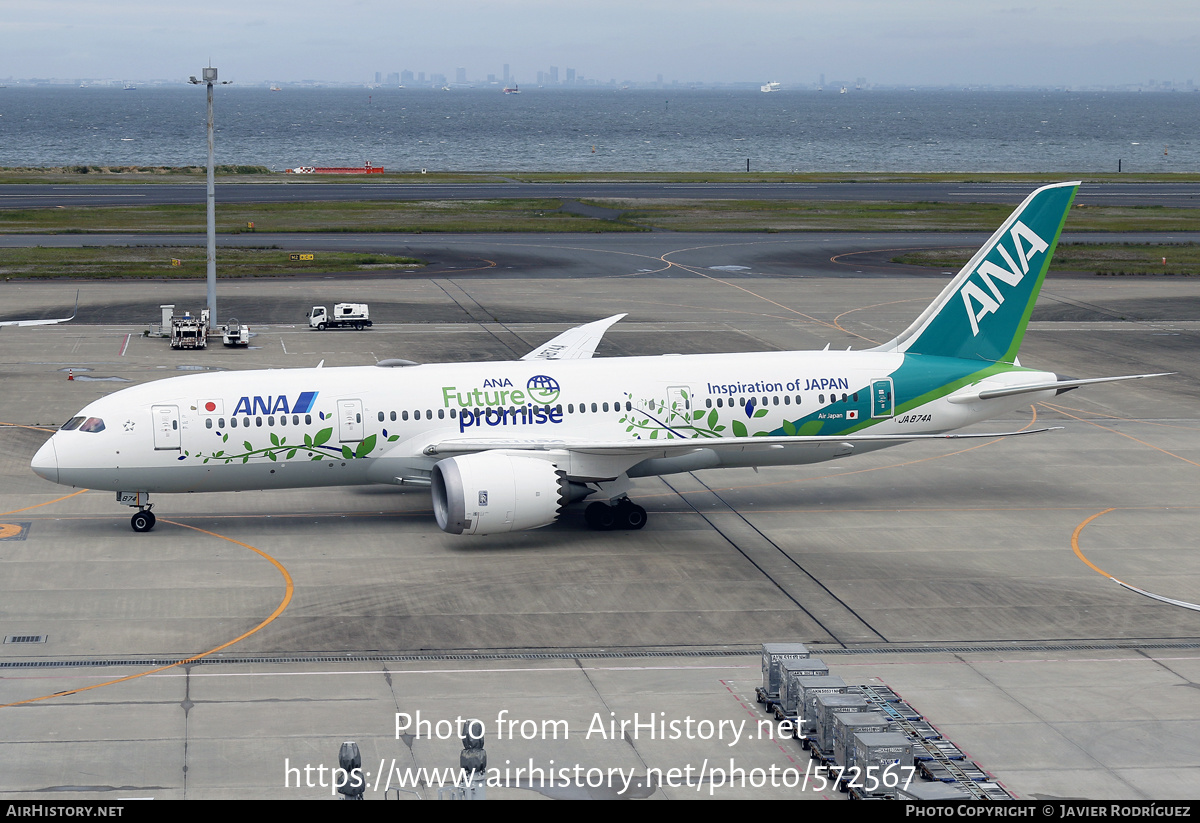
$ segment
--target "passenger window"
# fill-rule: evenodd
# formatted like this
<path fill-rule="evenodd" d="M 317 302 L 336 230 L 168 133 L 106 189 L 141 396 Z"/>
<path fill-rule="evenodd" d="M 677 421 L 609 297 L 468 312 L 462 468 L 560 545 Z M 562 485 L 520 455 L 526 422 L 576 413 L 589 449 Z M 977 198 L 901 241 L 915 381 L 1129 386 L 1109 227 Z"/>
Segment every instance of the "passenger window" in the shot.
<path fill-rule="evenodd" d="M 211 429 L 213 428 L 213 422 L 212 418 L 206 418 L 206 428 Z"/>
<path fill-rule="evenodd" d="M 403 421 L 407 421 L 409 418 L 409 413 L 407 410 L 403 410 L 401 416 Z"/>
<path fill-rule="evenodd" d="M 380 422 L 384 422 L 385 420 L 385 415 L 383 411 L 379 411 L 381 412 L 378 412 L 378 421 Z"/>
<path fill-rule="evenodd" d="M 591 406 L 591 410 L 593 413 L 597 412 L 597 404 L 592 402 Z"/>
<path fill-rule="evenodd" d="M 225 422 L 224 418 L 220 418 L 218 421 L 218 427 L 221 428 L 225 428 Z"/>
<path fill-rule="evenodd" d="M 261 417 L 257 417 L 256 416 L 255 421 L 257 427 L 262 427 L 263 423 L 263 421 Z"/>
<path fill-rule="evenodd" d="M 444 419 L 445 411 L 444 409 L 439 409 L 438 408 L 437 413 L 439 419 Z"/>
<path fill-rule="evenodd" d="M 312 421 L 312 419 L 311 414 L 306 414 L 305 417 L 305 425 L 311 425 Z"/>
<path fill-rule="evenodd" d="M 268 422 L 268 426 L 274 426 L 275 424 L 275 420 L 273 415 L 267 418 Z"/>
<path fill-rule="evenodd" d="M 610 411 L 609 410 L 609 406 L 608 402 L 604 402 L 602 408 L 604 412 Z"/>
<path fill-rule="evenodd" d="M 395 411 L 391 411 L 390 414 L 390 420 L 394 423 L 397 419 L 397 414 Z"/>

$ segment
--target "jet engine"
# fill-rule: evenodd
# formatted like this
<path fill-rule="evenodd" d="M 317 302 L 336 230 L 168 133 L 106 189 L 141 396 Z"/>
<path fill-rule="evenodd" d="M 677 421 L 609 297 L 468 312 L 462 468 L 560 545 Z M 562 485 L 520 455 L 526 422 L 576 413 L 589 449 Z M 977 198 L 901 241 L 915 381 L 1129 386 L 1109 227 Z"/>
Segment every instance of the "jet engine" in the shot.
<path fill-rule="evenodd" d="M 538 528 L 555 522 L 570 499 L 570 486 L 565 473 L 546 460 L 505 452 L 491 451 L 445 459 L 434 465 L 431 478 L 433 507 L 439 528 L 449 533 L 485 535 Z"/>

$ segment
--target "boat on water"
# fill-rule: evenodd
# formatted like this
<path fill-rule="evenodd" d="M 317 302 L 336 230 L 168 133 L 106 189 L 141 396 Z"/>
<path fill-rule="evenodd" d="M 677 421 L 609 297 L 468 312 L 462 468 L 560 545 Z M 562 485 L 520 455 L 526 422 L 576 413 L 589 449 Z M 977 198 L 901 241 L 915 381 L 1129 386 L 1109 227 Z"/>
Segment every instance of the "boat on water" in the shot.
<path fill-rule="evenodd" d="M 760 86 L 760 91 L 764 93 L 769 93 L 779 91 L 781 88 L 781 83 L 775 81 L 771 81 Z"/>
<path fill-rule="evenodd" d="M 511 87 L 505 86 L 503 90 L 504 94 L 520 94 L 519 85 L 515 84 Z"/>

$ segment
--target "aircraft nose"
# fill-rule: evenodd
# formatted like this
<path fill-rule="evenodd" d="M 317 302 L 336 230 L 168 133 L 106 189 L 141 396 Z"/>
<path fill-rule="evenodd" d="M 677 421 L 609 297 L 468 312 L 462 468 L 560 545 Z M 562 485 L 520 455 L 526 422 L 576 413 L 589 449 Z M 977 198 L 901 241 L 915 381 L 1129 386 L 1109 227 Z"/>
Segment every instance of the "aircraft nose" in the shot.
<path fill-rule="evenodd" d="M 41 477 L 57 484 L 59 476 L 57 455 L 52 438 L 45 442 L 32 459 L 31 464 L 33 471 Z"/>

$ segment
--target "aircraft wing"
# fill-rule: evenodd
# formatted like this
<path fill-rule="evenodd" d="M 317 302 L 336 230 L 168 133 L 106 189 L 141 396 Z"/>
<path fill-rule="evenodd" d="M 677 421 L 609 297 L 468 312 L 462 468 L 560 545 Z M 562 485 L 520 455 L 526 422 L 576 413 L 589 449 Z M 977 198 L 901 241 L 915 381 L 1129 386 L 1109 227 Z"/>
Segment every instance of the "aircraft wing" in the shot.
<path fill-rule="evenodd" d="M 627 315 L 623 313 L 611 317 L 575 327 L 564 332 L 522 357 L 521 361 L 590 359 L 608 328 Z"/>
<path fill-rule="evenodd" d="M 67 322 L 74 319 L 77 313 L 79 298 L 79 292 L 77 289 L 75 308 L 69 317 L 53 319 L 40 319 L 0 321 L 0 327 L 11 326 L 34 326 L 49 325 Z"/>
<path fill-rule="evenodd" d="M 428 457 L 471 453 L 494 450 L 565 451 L 582 454 L 615 453 L 632 455 L 663 456 L 704 449 L 723 450 L 771 449 L 799 445 L 874 443 L 896 443 L 926 440 L 982 439 L 1043 433 L 1062 427 L 1046 427 L 1005 432 L 973 433 L 816 435 L 696 438 L 648 440 L 597 441 L 513 438 L 503 439 L 450 438 L 425 446 L 421 452 Z"/>

